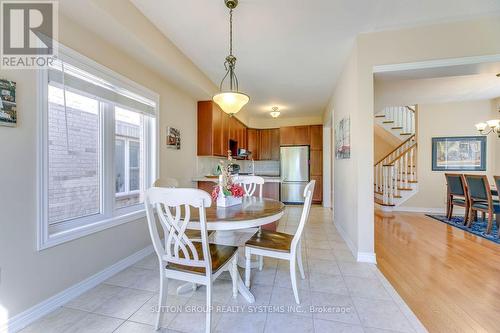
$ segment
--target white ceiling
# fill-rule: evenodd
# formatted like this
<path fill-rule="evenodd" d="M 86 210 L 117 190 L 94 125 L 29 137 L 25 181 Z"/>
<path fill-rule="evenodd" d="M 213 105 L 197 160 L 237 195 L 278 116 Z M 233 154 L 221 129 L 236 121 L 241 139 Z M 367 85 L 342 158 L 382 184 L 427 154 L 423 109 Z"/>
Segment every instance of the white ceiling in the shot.
<path fill-rule="evenodd" d="M 240 83 L 240 90 L 250 95 L 251 100 L 246 109 L 252 117 L 267 117 L 272 105 L 281 106 L 283 117 L 316 116 L 322 114 L 346 59 L 351 49 L 354 38 L 358 33 L 468 18 L 500 12 L 500 1 L 496 0 L 319 0 L 312 1 L 299 0 L 241 0 L 234 13 L 234 53 L 238 59 L 236 70 Z M 224 74 L 223 61 L 228 52 L 228 12 L 222 0 L 130 0 L 151 22 L 204 72 L 217 86 Z"/>
<path fill-rule="evenodd" d="M 492 99 L 500 97 L 500 77 L 495 76 L 500 72 L 500 62 L 487 63 L 452 66 L 390 72 L 375 74 L 375 112 L 379 111 L 386 106 L 440 103 L 474 100 Z"/>

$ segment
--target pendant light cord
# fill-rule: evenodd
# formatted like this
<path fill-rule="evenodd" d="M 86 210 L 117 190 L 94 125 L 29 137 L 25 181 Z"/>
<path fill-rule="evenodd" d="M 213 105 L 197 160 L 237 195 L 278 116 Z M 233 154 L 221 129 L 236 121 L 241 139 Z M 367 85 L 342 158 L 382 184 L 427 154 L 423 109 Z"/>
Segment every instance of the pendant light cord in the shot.
<path fill-rule="evenodd" d="M 230 56 L 234 55 L 232 53 L 233 48 L 232 50 L 232 19 L 233 9 L 230 9 Z"/>

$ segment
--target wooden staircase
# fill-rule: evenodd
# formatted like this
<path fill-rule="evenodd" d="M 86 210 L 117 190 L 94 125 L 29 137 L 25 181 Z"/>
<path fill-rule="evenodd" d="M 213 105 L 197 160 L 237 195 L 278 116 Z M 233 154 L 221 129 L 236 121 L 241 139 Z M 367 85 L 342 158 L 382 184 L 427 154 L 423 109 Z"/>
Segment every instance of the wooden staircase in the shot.
<path fill-rule="evenodd" d="M 391 211 L 396 207 L 400 205 L 418 192 L 417 167 L 416 107 L 405 106 L 403 107 L 392 107 L 386 108 L 376 116 L 376 125 L 381 126 L 387 131 L 403 140 L 397 147 L 377 162 L 374 166 L 374 184 L 375 202 L 383 211 Z"/>

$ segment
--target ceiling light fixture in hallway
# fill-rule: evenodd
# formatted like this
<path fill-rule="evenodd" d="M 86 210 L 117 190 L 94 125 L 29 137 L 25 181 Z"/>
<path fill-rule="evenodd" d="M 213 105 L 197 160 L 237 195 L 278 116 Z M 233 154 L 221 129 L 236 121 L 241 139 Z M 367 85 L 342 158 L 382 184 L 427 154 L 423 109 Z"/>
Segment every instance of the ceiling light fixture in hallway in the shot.
<path fill-rule="evenodd" d="M 270 115 L 274 118 L 276 118 L 280 116 L 280 111 L 279 111 L 277 106 L 276 106 L 272 107 L 273 112 L 272 110 L 270 113 Z"/>
<path fill-rule="evenodd" d="M 220 84 L 219 93 L 213 96 L 213 101 L 219 105 L 223 111 L 231 115 L 240 111 L 243 106 L 247 104 L 249 100 L 249 96 L 243 93 L 239 92 L 238 81 L 235 72 L 236 57 L 233 55 L 232 48 L 232 16 L 233 10 L 238 4 L 238 0 L 224 0 L 225 4 L 229 9 L 230 19 L 230 50 L 229 54 L 226 58 L 224 64 L 226 72 Z M 229 78 L 229 90 L 223 90 L 223 84 L 226 78 Z"/>

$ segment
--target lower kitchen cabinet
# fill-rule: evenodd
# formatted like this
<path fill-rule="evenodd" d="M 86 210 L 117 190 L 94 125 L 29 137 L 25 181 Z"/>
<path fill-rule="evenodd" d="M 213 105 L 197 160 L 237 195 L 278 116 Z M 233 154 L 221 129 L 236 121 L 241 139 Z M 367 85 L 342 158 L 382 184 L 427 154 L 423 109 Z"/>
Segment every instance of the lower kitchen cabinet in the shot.
<path fill-rule="evenodd" d="M 313 197 L 312 199 L 313 203 L 322 203 L 322 199 L 323 185 L 322 187 L 323 176 L 310 176 L 311 180 L 315 180 L 316 181 L 315 188 L 313 193 Z"/>
<path fill-rule="evenodd" d="M 210 194 L 211 194 L 216 184 L 215 182 L 207 181 L 198 181 L 198 189 L 204 190 Z"/>

